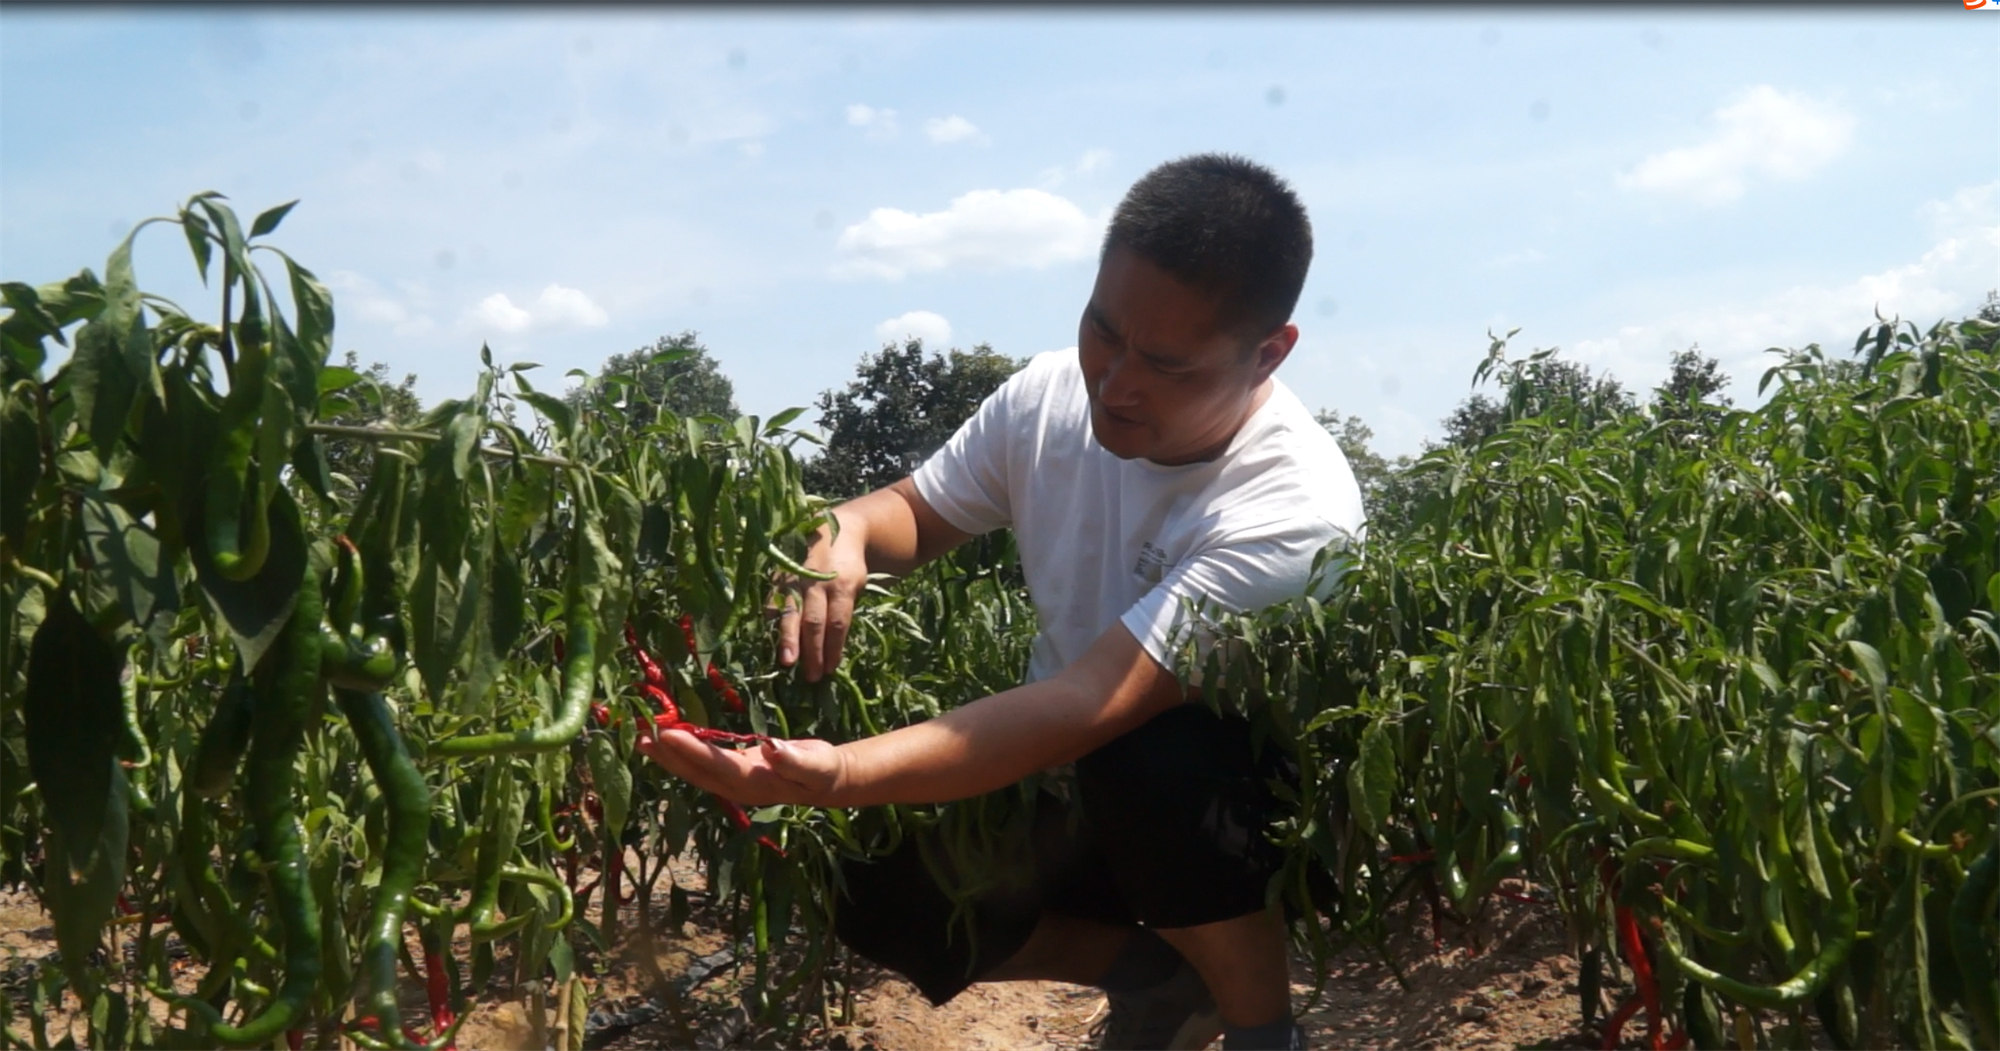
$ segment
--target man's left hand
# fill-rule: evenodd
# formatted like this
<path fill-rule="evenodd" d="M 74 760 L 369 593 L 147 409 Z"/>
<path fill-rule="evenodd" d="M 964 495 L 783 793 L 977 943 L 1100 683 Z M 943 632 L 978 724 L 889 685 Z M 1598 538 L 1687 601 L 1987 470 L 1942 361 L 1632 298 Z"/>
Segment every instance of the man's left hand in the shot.
<path fill-rule="evenodd" d="M 794 804 L 836 806 L 836 791 L 842 780 L 844 757 L 837 746 L 818 739 L 767 740 L 755 748 L 738 751 L 703 742 L 690 733 L 673 729 L 657 730 L 648 722 L 642 722 L 635 748 L 672 774 L 721 797 L 744 805 Z"/>

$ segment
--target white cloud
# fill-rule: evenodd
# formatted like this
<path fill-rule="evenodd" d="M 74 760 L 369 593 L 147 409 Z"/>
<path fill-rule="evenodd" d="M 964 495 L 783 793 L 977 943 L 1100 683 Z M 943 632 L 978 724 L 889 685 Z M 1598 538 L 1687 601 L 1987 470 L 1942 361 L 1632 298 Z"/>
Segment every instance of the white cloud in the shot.
<path fill-rule="evenodd" d="M 533 328 L 582 328 L 601 327 L 609 322 L 607 313 L 580 290 L 552 284 L 544 288 L 529 310 L 517 305 L 504 293 L 494 292 L 464 313 L 460 328 L 473 333 L 515 334 Z"/>
<path fill-rule="evenodd" d="M 536 324 L 569 327 L 601 327 L 608 323 L 608 314 L 580 290 L 551 284 L 542 291 L 537 301 L 534 317 Z"/>
<path fill-rule="evenodd" d="M 880 109 L 857 103 L 848 106 L 846 110 L 847 121 L 850 125 L 863 128 L 871 139 L 883 140 L 895 137 L 898 132 L 898 127 L 896 111 L 892 109 Z"/>
<path fill-rule="evenodd" d="M 885 341 L 899 343 L 910 337 L 921 339 L 926 346 L 934 349 L 948 346 L 953 329 L 947 319 L 933 312 L 920 310 L 915 310 L 884 321 L 877 325 L 875 330 L 877 337 Z"/>
<path fill-rule="evenodd" d="M 932 118 L 925 123 L 925 133 L 933 143 L 945 144 L 969 140 L 986 141 L 986 137 L 969 121 L 959 115 L 953 115 L 947 118 Z"/>
<path fill-rule="evenodd" d="M 1932 202 L 1922 210 L 1938 239 L 1918 260 L 1860 276 L 1836 285 L 1797 285 L 1742 302 L 1673 313 L 1622 327 L 1613 335 L 1577 342 L 1572 350 L 1579 360 L 1610 368 L 1628 387 L 1643 388 L 1663 377 L 1668 354 L 1697 343 L 1732 375 L 1740 398 L 1752 395 L 1762 372 L 1777 361 L 1766 349 L 1818 342 L 1832 354 L 1846 353 L 1855 337 L 1880 314 L 1913 322 L 1921 329 L 1941 319 L 1964 317 L 1977 309 L 2000 271 L 2000 182 L 1965 188 L 1948 200 Z"/>
<path fill-rule="evenodd" d="M 332 271 L 326 282 L 335 295 L 338 315 L 341 319 L 358 318 L 362 323 L 388 326 L 396 336 L 413 336 L 427 333 L 435 327 L 434 321 L 417 307 L 388 295 L 369 279 L 354 271 Z"/>
<path fill-rule="evenodd" d="M 1071 201 L 1038 189 L 976 190 L 954 199 L 944 211 L 917 214 L 893 208 L 876 208 L 863 222 L 845 228 L 836 247 L 846 259 L 832 270 L 835 277 L 877 277 L 897 281 L 907 274 L 938 270 L 962 264 L 987 267 L 1036 267 L 1088 257 L 1095 252 L 1103 221 L 1090 219 Z"/>
<path fill-rule="evenodd" d="M 1040 180 L 1042 188 L 1051 189 L 1073 177 L 1087 176 L 1105 167 L 1112 157 L 1111 151 L 1099 148 L 1086 150 L 1073 165 L 1058 165 L 1046 169 L 1041 173 Z"/>
<path fill-rule="evenodd" d="M 1653 154 L 1617 178 L 1620 186 L 1684 196 L 1703 204 L 1720 204 L 1740 198 L 1753 174 L 1787 181 L 1803 178 L 1845 152 L 1851 142 L 1854 118 L 1833 105 L 1759 84 L 1714 113 L 1717 130 L 1706 142 Z"/>
<path fill-rule="evenodd" d="M 526 330 L 534 319 L 529 312 L 514 305 L 505 293 L 494 293 L 469 310 L 464 319 L 464 327 L 503 333 L 513 333 Z"/>

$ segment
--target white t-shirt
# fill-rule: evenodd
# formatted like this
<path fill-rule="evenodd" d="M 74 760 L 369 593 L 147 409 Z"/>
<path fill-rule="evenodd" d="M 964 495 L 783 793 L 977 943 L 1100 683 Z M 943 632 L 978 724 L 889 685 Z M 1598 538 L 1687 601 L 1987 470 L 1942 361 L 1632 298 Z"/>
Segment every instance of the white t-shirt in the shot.
<path fill-rule="evenodd" d="M 1097 442 L 1090 424 L 1088 398 L 1076 350 L 1040 353 L 1000 387 L 913 476 L 918 492 L 947 522 L 973 535 L 1012 526 L 1040 626 L 1028 674 L 1029 681 L 1050 677 L 1081 656 L 1113 623 L 1120 622 L 1167 669 L 1190 629 L 1184 599 L 1204 600 L 1242 613 L 1300 597 L 1309 583 L 1315 556 L 1332 541 L 1359 537 L 1364 515 L 1359 488 L 1337 443 L 1288 388 L 1274 380 L 1272 393 L 1215 461 L 1177 466 L 1117 458 Z"/>

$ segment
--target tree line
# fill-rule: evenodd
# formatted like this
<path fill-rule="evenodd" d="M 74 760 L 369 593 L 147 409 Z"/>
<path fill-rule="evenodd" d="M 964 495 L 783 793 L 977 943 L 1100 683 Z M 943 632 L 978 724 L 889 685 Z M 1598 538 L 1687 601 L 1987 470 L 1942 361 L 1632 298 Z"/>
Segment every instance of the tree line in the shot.
<path fill-rule="evenodd" d="M 856 497 L 907 475 L 944 444 L 986 397 L 1025 363 L 981 343 L 969 349 L 935 350 L 914 336 L 862 355 L 849 383 L 822 391 L 814 403 L 823 444 L 804 465 L 807 490 L 836 500 Z M 1575 413 L 1602 420 L 1642 410 L 1660 422 L 1696 435 L 1730 406 L 1727 374 L 1696 345 L 1671 355 L 1668 376 L 1642 401 L 1615 377 L 1545 351 L 1525 366 L 1531 382 L 1514 386 L 1515 406 L 1481 393 L 1470 394 L 1439 422 L 1440 438 L 1425 440 L 1420 454 L 1387 457 L 1374 448 L 1375 433 L 1362 417 L 1326 406 L 1315 417 L 1337 439 L 1361 487 L 1373 531 L 1399 532 L 1435 483 L 1409 470 L 1422 454 L 1445 448 L 1472 448 L 1496 434 L 1509 419 Z M 658 405 L 683 418 L 710 416 L 733 418 L 739 413 L 732 382 L 697 332 L 688 329 L 607 359 L 597 373 L 597 383 L 628 385 L 639 395 L 626 399 L 629 424 L 636 429 L 650 423 Z M 333 422 L 381 426 L 414 425 L 425 413 L 411 373 L 392 383 L 390 367 L 378 361 L 363 369 L 351 349 L 344 364 L 367 380 L 353 409 Z M 330 468 L 358 478 L 367 470 L 359 444 L 334 441 L 327 447 Z M 1974 317 L 2000 324 L 2000 291 L 1994 291 Z"/>

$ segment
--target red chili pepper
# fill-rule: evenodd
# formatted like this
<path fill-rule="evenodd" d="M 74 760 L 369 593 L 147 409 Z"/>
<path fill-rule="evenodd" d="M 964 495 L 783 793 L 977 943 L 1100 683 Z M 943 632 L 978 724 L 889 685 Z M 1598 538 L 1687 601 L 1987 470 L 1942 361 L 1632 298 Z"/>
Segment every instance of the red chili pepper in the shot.
<path fill-rule="evenodd" d="M 1388 858 L 1389 862 L 1399 864 L 1418 864 L 1434 860 L 1435 850 L 1424 850 L 1414 854 L 1402 855 L 1392 855 Z"/>
<path fill-rule="evenodd" d="M 624 627 L 624 636 L 629 649 L 642 670 L 645 683 L 657 687 L 664 687 L 665 681 L 663 670 L 657 662 L 643 646 L 632 625 L 628 621 Z"/>
<path fill-rule="evenodd" d="M 1615 917 L 1622 949 L 1633 972 L 1635 984 L 1647 1015 L 1648 1046 L 1654 1051 L 1663 1051 L 1664 1046 L 1661 1031 L 1661 1016 L 1659 991 L 1637 922 L 1630 908 L 1622 905 L 1615 908 Z"/>
<path fill-rule="evenodd" d="M 286 1041 L 290 1051 L 300 1051 L 303 1045 L 304 1030 L 299 1028 L 295 1028 L 285 1031 Z"/>
<path fill-rule="evenodd" d="M 663 713 L 654 717 L 654 725 L 658 731 L 676 730 L 683 731 L 707 743 L 754 744 L 772 739 L 767 736 L 755 734 L 741 734 L 681 721 Z"/>
<path fill-rule="evenodd" d="M 679 620 L 679 625 L 683 633 L 687 650 L 690 656 L 695 656 L 699 652 L 691 615 L 683 614 Z"/>
<path fill-rule="evenodd" d="M 660 710 L 661 715 L 656 717 L 656 723 L 661 718 L 665 718 L 668 723 L 680 723 L 680 711 L 671 696 L 663 687 L 643 682 L 638 686 L 642 695 L 653 701 Z"/>
<path fill-rule="evenodd" d="M 551 637 L 556 664 L 562 664 L 566 663 L 566 651 L 564 641 L 560 635 L 555 635 Z"/>
<path fill-rule="evenodd" d="M 1616 1051 L 1622 1041 L 1622 1032 L 1625 1024 L 1641 1008 L 1641 996 L 1636 993 L 1626 999 L 1606 1022 L 1601 1045 L 1604 1051 Z"/>
<path fill-rule="evenodd" d="M 607 705 L 600 702 L 593 702 L 590 707 L 591 714 L 597 726 L 606 727 L 610 722 L 610 711 Z"/>
<path fill-rule="evenodd" d="M 729 816 L 733 824 L 740 830 L 749 830 L 752 825 L 751 820 L 739 804 L 716 796 L 718 802 Z M 756 838 L 758 843 L 771 850 L 781 857 L 785 856 L 785 851 L 767 837 L 761 835 Z"/>
<path fill-rule="evenodd" d="M 716 666 L 711 662 L 707 668 L 707 678 L 711 686 L 721 695 L 730 711 L 739 713 L 745 710 L 741 698 Z"/>
<path fill-rule="evenodd" d="M 434 1033 L 442 1034 L 455 1022 L 455 1015 L 451 1007 L 449 982 L 442 958 L 443 950 L 425 947 L 426 990 L 430 1008 Z M 448 1044 L 443 1051 L 455 1051 L 453 1045 Z"/>

